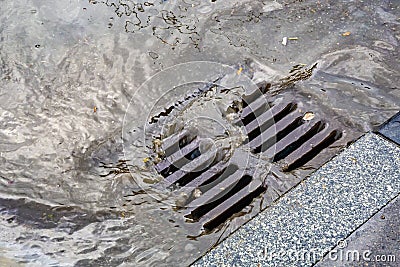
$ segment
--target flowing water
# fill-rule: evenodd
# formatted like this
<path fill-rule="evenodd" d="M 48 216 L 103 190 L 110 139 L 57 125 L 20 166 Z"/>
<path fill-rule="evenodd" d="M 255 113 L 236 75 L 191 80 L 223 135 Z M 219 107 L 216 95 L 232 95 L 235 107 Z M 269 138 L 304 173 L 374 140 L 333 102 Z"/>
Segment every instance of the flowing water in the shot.
<path fill-rule="evenodd" d="M 272 82 L 288 75 L 293 66 L 318 64 L 311 78 L 287 89 L 307 96 L 342 122 L 362 132 L 373 130 L 400 109 L 399 71 L 400 1 L 259 0 L 255 1 L 227 0 L 156 0 L 152 1 L 118 0 L 65 0 L 61 1 L 29 0 L 2 1 L 0 8 L 0 265 L 17 266 L 28 264 L 32 266 L 87 266 L 188 265 L 219 240 L 223 230 L 218 229 L 203 238 L 188 238 L 179 216 L 174 217 L 173 207 L 162 191 L 151 195 L 146 191 L 159 177 L 143 163 L 150 151 L 142 139 L 145 134 L 144 122 L 184 96 L 229 72 L 245 75 L 250 66 L 255 66 L 253 80 L 262 78 Z M 218 95 L 207 95 L 182 117 L 188 118 L 195 113 L 213 116 L 207 103 L 217 101 L 223 111 L 241 92 L 233 90 L 238 84 L 231 84 L 227 102 Z M 216 125 L 212 135 L 221 134 Z M 283 37 L 288 37 L 286 45 L 282 44 Z"/>

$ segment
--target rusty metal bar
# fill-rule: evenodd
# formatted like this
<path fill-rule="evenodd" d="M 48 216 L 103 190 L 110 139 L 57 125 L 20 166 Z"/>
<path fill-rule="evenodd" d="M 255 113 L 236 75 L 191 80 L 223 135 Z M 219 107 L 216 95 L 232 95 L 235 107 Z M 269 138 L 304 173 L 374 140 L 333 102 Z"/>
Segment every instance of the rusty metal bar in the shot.
<path fill-rule="evenodd" d="M 341 136 L 341 132 L 337 130 L 333 130 L 329 128 L 317 134 L 312 138 L 297 149 L 286 158 L 286 165 L 283 169 L 283 171 L 289 171 L 294 169 L 299 166 L 304 164 L 313 158 L 317 154 L 322 150 L 327 147 L 334 142 Z"/>
<path fill-rule="evenodd" d="M 271 127 L 267 129 L 267 130 L 263 132 L 249 143 L 250 146 L 256 153 L 264 151 L 274 144 L 281 136 L 286 135 L 285 133 L 289 134 L 292 129 L 286 129 L 289 128 L 296 128 L 301 122 L 303 115 L 298 112 L 293 112 L 276 123 L 275 127 Z"/>
<path fill-rule="evenodd" d="M 264 155 L 271 158 L 274 158 L 274 162 L 278 160 L 294 151 L 314 135 L 320 131 L 323 126 L 323 122 L 319 121 L 313 121 L 311 122 L 307 122 L 294 130 L 273 146 L 272 146 L 264 152 Z"/>

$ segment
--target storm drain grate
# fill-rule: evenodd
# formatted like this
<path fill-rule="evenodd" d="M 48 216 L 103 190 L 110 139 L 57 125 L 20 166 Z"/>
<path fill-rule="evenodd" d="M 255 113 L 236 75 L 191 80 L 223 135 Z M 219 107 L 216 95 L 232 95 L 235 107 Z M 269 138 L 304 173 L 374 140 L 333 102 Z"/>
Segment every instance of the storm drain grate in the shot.
<path fill-rule="evenodd" d="M 285 171 L 290 171 L 302 166 L 336 141 L 342 136 L 341 130 L 331 126 L 327 121 L 310 111 L 304 109 L 299 103 L 282 101 L 274 105 L 269 109 L 261 104 L 265 99 L 262 97 L 254 101 L 246 104 L 240 116 L 240 122 L 244 124 L 247 132 L 249 145 L 254 153 L 262 153 L 274 162 L 284 159 L 286 159 L 286 166 L 282 169 Z"/>
<path fill-rule="evenodd" d="M 314 169 L 320 166 L 336 153 L 335 146 L 339 147 L 347 142 L 344 133 L 339 124 L 326 119 L 323 114 L 314 114 L 311 107 L 306 107 L 302 101 L 293 101 L 292 97 L 270 99 L 264 88 L 260 87 L 262 95 L 250 94 L 242 98 L 242 109 L 232 124 L 243 127 L 247 138 L 228 161 L 221 160 L 221 151 L 212 151 L 201 149 L 202 143 L 207 141 L 196 135 L 196 131 L 184 129 L 164 139 L 162 143 L 164 154 L 163 160 L 155 165 L 155 170 L 165 178 L 159 185 L 172 191 L 177 191 L 187 196 L 180 209 L 193 234 L 197 235 L 212 230 L 252 205 L 250 213 L 254 215 L 292 187 L 301 181 L 299 175 L 303 177 Z M 271 165 L 269 170 L 256 171 L 255 165 L 250 162 L 260 156 L 268 158 Z M 250 160 L 243 165 L 243 154 L 249 150 Z M 314 161 L 313 168 L 301 168 Z"/>

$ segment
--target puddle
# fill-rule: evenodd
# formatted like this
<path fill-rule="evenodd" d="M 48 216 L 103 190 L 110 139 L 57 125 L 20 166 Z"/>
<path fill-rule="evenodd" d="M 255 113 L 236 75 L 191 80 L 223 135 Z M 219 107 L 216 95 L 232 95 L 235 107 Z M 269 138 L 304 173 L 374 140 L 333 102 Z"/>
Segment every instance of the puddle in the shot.
<path fill-rule="evenodd" d="M 226 68 L 237 77 L 249 74 L 253 67 L 254 81 L 266 80 L 273 83 L 289 75 L 300 66 L 317 66 L 306 80 L 291 77 L 295 86 L 284 88 L 295 98 L 306 99 L 332 118 L 360 133 L 373 130 L 400 109 L 399 72 L 400 4 L 392 1 L 335 1 L 245 1 L 231 0 L 227 1 L 171 0 L 166 1 L 78 0 L 58 2 L 19 0 L 2 3 L 0 21 L 0 219 L 1 236 L 0 251 L 8 251 L 4 243 L 23 248 L 14 259 L 7 254 L 0 261 L 20 262 L 21 257 L 25 263 L 88 266 L 106 265 L 111 266 L 138 265 L 149 266 L 188 265 L 233 229 L 225 226 L 199 239 L 188 239 L 181 217 L 168 202 L 169 193 L 155 191 L 156 196 L 146 193 L 160 177 L 153 171 L 145 168 L 149 152 L 144 135 L 144 121 L 155 114 L 159 114 L 184 96 L 194 97 L 193 92 L 217 80 Z M 226 105 L 214 95 L 204 97 L 183 115 L 189 120 L 201 110 L 207 115 L 212 103 L 221 103 L 216 112 Z M 123 140 L 124 121 L 128 117 L 134 133 Z M 219 137 L 222 130 L 216 126 L 206 134 Z M 185 68 L 186 62 L 196 62 Z M 128 140 L 130 149 L 124 151 Z"/>

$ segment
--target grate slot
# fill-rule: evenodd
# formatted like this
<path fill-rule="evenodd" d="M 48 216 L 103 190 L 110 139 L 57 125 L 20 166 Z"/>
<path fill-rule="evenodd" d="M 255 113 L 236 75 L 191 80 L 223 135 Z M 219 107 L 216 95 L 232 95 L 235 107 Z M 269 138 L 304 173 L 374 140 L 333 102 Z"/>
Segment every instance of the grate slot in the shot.
<path fill-rule="evenodd" d="M 204 216 L 201 220 L 205 221 L 204 226 L 205 230 L 209 231 L 213 229 L 230 218 L 234 214 L 243 210 L 246 206 L 250 205 L 253 200 L 264 192 L 266 189 L 260 181 L 254 181 L 250 183 L 250 184 L 243 188 L 226 201 L 220 204 L 213 209 Z"/>
<path fill-rule="evenodd" d="M 193 172 L 187 172 L 180 178 L 173 184 L 180 186 L 185 186 L 193 180 L 200 176 L 204 171 L 203 169 L 203 171 Z"/>
<path fill-rule="evenodd" d="M 252 121 L 253 120 L 258 116 L 267 111 L 270 107 L 270 103 L 269 103 L 264 95 L 262 95 L 252 103 L 248 105 L 244 108 L 243 109 L 240 115 L 240 121 L 245 125 Z"/>
<path fill-rule="evenodd" d="M 250 147 L 252 148 L 254 153 L 258 153 L 263 152 L 269 148 L 274 144 L 278 142 L 292 131 L 298 127 L 304 122 L 302 119 L 302 114 L 295 112 L 290 114 L 283 119 L 277 122 L 275 127 L 271 127 L 258 136 L 249 143 Z"/>
<path fill-rule="evenodd" d="M 252 103 L 256 100 L 263 96 L 271 87 L 271 83 L 268 83 L 264 81 L 264 82 L 259 83 L 257 84 L 258 90 L 256 90 L 252 93 L 243 97 L 243 102 L 242 100 L 243 107 L 247 107 L 248 105 Z"/>
<path fill-rule="evenodd" d="M 251 122 L 246 126 L 246 130 L 248 134 L 249 141 L 253 141 L 252 140 L 274 124 L 292 112 L 296 109 L 297 105 L 292 103 L 287 103 L 285 104 L 279 104 L 273 107 L 268 111 L 264 113 Z"/>
<path fill-rule="evenodd" d="M 197 148 L 188 154 L 184 156 L 187 160 L 193 160 L 200 156 L 201 154 L 200 150 L 197 146 Z"/>
<path fill-rule="evenodd" d="M 167 187 L 173 184 L 175 185 L 184 186 L 201 175 L 202 173 L 207 171 L 212 166 L 215 157 L 215 153 L 206 152 L 201 155 L 197 158 L 185 165 L 185 167 L 174 172 L 164 179 L 163 185 Z"/>
<path fill-rule="evenodd" d="M 163 140 L 163 143 L 161 147 L 164 152 L 166 157 L 170 156 L 191 142 L 195 137 L 191 136 L 187 130 L 183 130 L 183 131 L 177 134 L 172 135 L 167 138 Z"/>
<path fill-rule="evenodd" d="M 203 193 L 208 191 L 210 189 L 216 184 L 220 182 L 237 171 L 238 167 L 235 165 L 228 165 L 230 166 L 224 168 L 217 173 L 214 173 L 209 179 L 202 182 L 197 188 L 199 190 L 200 188 Z M 189 194 L 190 198 L 188 199 L 187 203 L 189 203 L 196 199 L 194 195 L 195 191 L 194 193 L 193 187 L 189 187 L 184 190 L 183 191 Z"/>
<path fill-rule="evenodd" d="M 206 171 L 201 174 L 201 175 L 197 177 L 187 184 L 183 190 L 186 192 L 190 191 L 189 192 L 193 190 L 193 188 L 197 188 L 202 185 L 210 183 L 214 181 L 224 173 L 227 168 L 225 166 L 225 162 L 219 162 Z M 238 169 L 237 166 L 235 171 Z"/>
<path fill-rule="evenodd" d="M 291 171 L 297 168 L 302 166 L 312 159 L 317 155 L 324 149 L 328 147 L 342 136 L 341 132 L 337 130 L 330 131 L 326 130 L 319 133 L 312 138 L 287 157 L 287 162 L 288 162 L 287 166 L 282 171 Z"/>
<path fill-rule="evenodd" d="M 221 172 L 219 176 L 212 180 L 205 181 L 204 183 L 199 186 L 201 186 L 200 188 L 203 193 L 207 192 L 209 190 L 226 179 L 228 177 L 232 175 L 237 171 L 239 170 L 238 166 L 234 165 L 230 165 L 224 170 L 226 171 Z"/>
<path fill-rule="evenodd" d="M 196 164 L 193 170 L 189 171 L 174 183 L 180 186 L 185 186 L 205 172 L 212 166 L 213 166 L 214 154 L 211 153 L 203 155 L 206 156 L 202 158 L 197 161 L 196 160 Z"/>
<path fill-rule="evenodd" d="M 198 207 L 206 204 L 213 201 L 217 196 L 222 194 L 224 190 L 228 188 L 232 188 L 242 177 L 242 173 L 236 170 L 232 175 L 228 175 L 224 174 L 211 183 L 207 184 L 206 188 L 199 188 L 203 194 L 198 198 L 191 201 L 187 212 L 191 212 Z"/>
<path fill-rule="evenodd" d="M 191 202 L 190 205 L 191 207 L 187 210 L 191 213 L 185 216 L 187 217 L 196 220 L 197 220 L 205 214 L 224 201 L 229 198 L 250 183 L 252 179 L 251 176 L 246 175 L 242 176 L 239 170 L 232 175 L 228 177 L 224 180 L 206 192 L 200 197 Z"/>
<path fill-rule="evenodd" d="M 303 125 L 294 130 L 281 140 L 274 146 L 271 147 L 263 154 L 269 157 L 273 158 L 273 162 L 278 161 L 286 157 L 310 139 L 316 134 L 321 131 L 325 128 L 325 124 L 319 120 L 314 122 L 310 122 Z"/>
<path fill-rule="evenodd" d="M 205 181 L 200 185 L 203 192 L 205 192 L 207 191 L 216 184 L 226 179 L 226 177 L 228 177 L 235 173 L 235 172 L 239 170 L 239 167 L 235 165 L 231 164 L 222 171 L 218 173 L 219 175 L 218 177 L 214 177 L 214 179 L 210 179 L 206 181 Z"/>
<path fill-rule="evenodd" d="M 159 173 L 163 176 L 166 177 L 175 172 L 181 167 L 188 163 L 191 159 L 192 160 L 197 157 L 200 156 L 199 151 L 199 141 L 196 137 L 191 143 L 184 147 L 156 165 L 155 167 L 158 173 Z"/>

